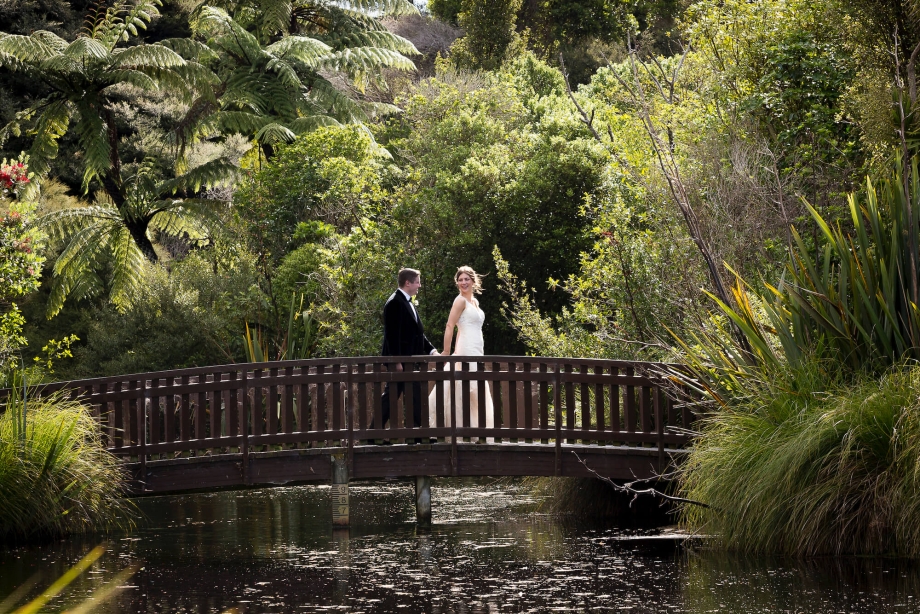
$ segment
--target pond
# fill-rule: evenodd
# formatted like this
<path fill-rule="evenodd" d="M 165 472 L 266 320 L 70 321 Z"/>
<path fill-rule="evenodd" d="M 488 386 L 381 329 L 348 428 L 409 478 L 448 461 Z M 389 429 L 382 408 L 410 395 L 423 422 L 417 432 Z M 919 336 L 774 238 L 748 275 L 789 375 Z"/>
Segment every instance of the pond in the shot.
<path fill-rule="evenodd" d="M 805 562 L 718 554 L 671 536 L 553 519 L 535 511 L 537 502 L 520 481 L 432 479 L 433 523 L 429 529 L 415 526 L 414 486 L 405 480 L 351 485 L 351 528 L 332 531 L 329 486 L 308 486 L 147 498 L 136 501 L 145 518 L 133 534 L 109 537 L 105 556 L 48 607 L 57 611 L 80 602 L 113 581 L 119 570 L 134 564 L 139 570 L 97 612 L 285 612 L 304 611 L 477 613 L 494 612 L 595 612 L 871 614 L 920 611 L 920 571 L 916 565 L 902 561 L 853 558 L 820 558 Z M 32 594 L 39 592 L 98 542 L 70 540 L 52 545 L 0 549 L 0 602 L 33 578 Z"/>

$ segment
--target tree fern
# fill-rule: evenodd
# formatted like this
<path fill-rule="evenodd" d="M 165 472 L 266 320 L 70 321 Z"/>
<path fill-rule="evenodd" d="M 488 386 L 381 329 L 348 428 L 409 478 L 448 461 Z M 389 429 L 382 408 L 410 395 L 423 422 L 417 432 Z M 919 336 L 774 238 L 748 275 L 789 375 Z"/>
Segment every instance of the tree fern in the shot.
<path fill-rule="evenodd" d="M 171 41 L 163 43 L 190 61 L 200 62 L 220 78 L 220 84 L 204 88 L 175 132 L 181 157 L 189 143 L 207 133 L 203 126 L 217 126 L 223 131 L 244 134 L 269 149 L 276 143 L 293 139 L 295 135 L 317 126 L 338 123 L 364 122 L 369 119 L 368 106 L 349 92 L 338 90 L 326 76 L 330 72 L 343 72 L 361 91 L 366 82 L 380 74 L 382 69 L 413 70 L 415 66 L 407 56 L 418 53 L 412 43 L 387 31 L 379 21 L 381 16 L 418 13 L 410 1 L 392 0 L 327 2 L 323 0 L 246 0 L 240 1 L 218 0 L 211 5 L 199 6 L 191 23 L 195 38 L 212 52 L 206 55 L 202 47 Z M 262 115 L 267 119 L 262 122 L 241 114 Z"/>
<path fill-rule="evenodd" d="M 62 307 L 67 298 L 79 299 L 98 295 L 108 290 L 110 301 L 121 309 L 129 305 L 133 292 L 143 280 L 145 260 L 149 259 L 131 229 L 142 232 L 149 242 L 158 234 L 181 236 L 193 241 L 206 241 L 218 227 L 226 212 L 221 202 L 196 197 L 186 198 L 175 197 L 180 193 L 196 193 L 203 188 L 232 184 L 239 168 L 226 159 L 219 158 L 192 169 L 183 175 L 165 180 L 159 177 L 154 159 L 145 160 L 133 174 L 125 176 L 124 189 L 126 200 L 122 207 L 117 207 L 108 196 L 100 193 L 94 206 L 57 211 L 40 218 L 39 222 L 52 240 L 63 247 L 53 269 L 51 298 L 49 302 L 49 316 L 55 315 Z"/>
<path fill-rule="evenodd" d="M 123 206 L 126 198 L 119 188 L 122 183 L 117 171 L 121 164 L 113 144 L 118 144 L 117 126 L 113 124 L 111 111 L 114 101 L 109 98 L 115 85 L 127 84 L 150 91 L 166 86 L 172 91 L 187 89 L 186 82 L 177 70 L 185 67 L 186 62 L 178 53 L 162 45 L 138 45 L 116 47 L 138 33 L 158 13 L 155 0 L 137 0 L 132 3 L 121 1 L 110 7 L 101 7 L 87 19 L 82 35 L 69 43 L 48 31 L 37 31 L 28 36 L 0 34 L 0 60 L 6 68 L 40 79 L 52 91 L 42 102 L 18 116 L 12 129 L 20 130 L 20 124 L 30 124 L 35 137 L 30 154 L 33 170 L 41 176 L 50 169 L 50 162 L 57 154 L 57 141 L 71 128 L 75 129 L 84 156 L 83 190 L 88 191 L 92 182 L 98 179 L 118 207 Z"/>

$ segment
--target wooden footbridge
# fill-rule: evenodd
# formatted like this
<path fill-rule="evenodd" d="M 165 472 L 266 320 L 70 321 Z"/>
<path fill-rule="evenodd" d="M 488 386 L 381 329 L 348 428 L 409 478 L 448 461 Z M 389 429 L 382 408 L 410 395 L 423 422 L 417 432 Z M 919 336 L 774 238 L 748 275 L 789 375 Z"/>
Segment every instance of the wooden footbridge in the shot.
<path fill-rule="evenodd" d="M 406 358 L 368 357 L 236 364 L 54 383 L 41 388 L 41 395 L 59 390 L 90 405 L 110 452 L 124 459 L 134 495 L 332 481 L 339 504 L 350 480 L 398 477 L 416 478 L 420 518 L 424 519 L 429 476 L 590 476 L 588 467 L 612 479 L 648 478 L 665 470 L 687 441 L 695 418 L 690 407 L 673 402 L 665 393 L 667 365 L 600 360 L 497 356 L 445 357 L 413 357 L 401 372 L 394 365 Z M 405 393 L 398 401 L 392 396 L 389 428 L 382 428 L 381 394 L 385 384 L 405 383 Z M 494 427 L 473 426 L 486 424 L 484 404 L 472 405 L 470 397 L 484 399 L 488 393 L 494 403 Z M 421 424 L 414 424 L 413 404 L 421 403 Z M 437 390 L 433 407 L 429 407 L 429 390 Z"/>

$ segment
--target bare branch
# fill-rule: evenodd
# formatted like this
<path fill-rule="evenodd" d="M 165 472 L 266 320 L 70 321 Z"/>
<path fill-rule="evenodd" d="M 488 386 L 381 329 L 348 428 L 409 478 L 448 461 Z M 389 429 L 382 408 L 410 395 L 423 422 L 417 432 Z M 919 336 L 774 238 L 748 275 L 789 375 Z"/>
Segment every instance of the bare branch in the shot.
<path fill-rule="evenodd" d="M 612 131 L 608 124 L 608 134 L 610 138 L 610 142 L 609 146 L 605 144 L 601 136 L 593 125 L 595 112 L 593 108 L 589 117 L 585 111 L 573 94 L 565 67 L 562 52 L 559 56 L 560 62 L 560 67 L 568 96 L 581 116 L 581 120 L 588 128 L 596 140 L 605 147 L 618 163 L 636 180 L 641 180 L 641 175 L 634 170 L 620 155 L 613 147 L 614 139 Z"/>
<path fill-rule="evenodd" d="M 630 502 L 630 508 L 640 495 L 646 495 L 669 501 L 694 505 L 709 509 L 712 507 L 705 503 L 685 498 L 668 495 L 651 487 L 640 489 L 635 488 L 636 484 L 653 481 L 649 479 L 638 479 L 621 485 L 606 477 L 601 475 L 593 469 L 574 451 L 571 452 L 585 468 L 598 479 L 608 484 L 617 492 L 634 496 Z M 669 477 L 673 478 L 675 474 L 671 473 L 660 476 L 655 476 L 654 480 L 666 479 Z"/>

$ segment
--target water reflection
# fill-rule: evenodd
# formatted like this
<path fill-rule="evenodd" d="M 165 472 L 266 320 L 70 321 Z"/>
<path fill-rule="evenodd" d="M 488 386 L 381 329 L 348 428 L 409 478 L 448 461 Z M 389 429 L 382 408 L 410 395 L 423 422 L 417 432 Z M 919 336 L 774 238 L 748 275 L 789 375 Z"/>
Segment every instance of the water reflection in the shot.
<path fill-rule="evenodd" d="M 142 567 L 128 586 L 103 612 L 222 612 L 233 607 L 240 612 L 322 611 L 472 613 L 534 611 L 710 612 L 831 613 L 920 612 L 920 575 L 914 565 L 890 561 L 817 559 L 806 563 L 726 556 L 675 547 L 673 542 L 623 540 L 623 531 L 559 522 L 533 513 L 535 501 L 516 483 L 435 480 L 432 486 L 433 526 L 419 529 L 414 523 L 413 488 L 407 481 L 351 485 L 351 529 L 332 531 L 329 487 L 297 487 L 147 499 L 139 501 L 148 521 L 135 534 L 113 538 L 108 556 L 54 606 L 61 609 L 87 595 L 131 561 Z M 89 544 L 72 541 L 50 546 L 0 551 L 0 600 L 39 569 L 52 579 L 89 548 Z"/>

